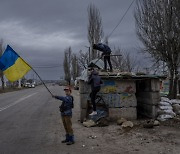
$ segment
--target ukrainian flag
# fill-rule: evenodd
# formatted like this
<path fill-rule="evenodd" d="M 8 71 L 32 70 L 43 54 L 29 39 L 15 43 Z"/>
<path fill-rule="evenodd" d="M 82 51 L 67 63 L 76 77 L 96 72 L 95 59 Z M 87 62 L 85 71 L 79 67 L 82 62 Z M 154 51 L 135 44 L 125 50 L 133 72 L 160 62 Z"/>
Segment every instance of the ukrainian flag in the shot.
<path fill-rule="evenodd" d="M 30 69 L 31 71 L 31 67 L 16 53 L 8 44 L 7 47 L 3 54 L 0 58 L 0 70 L 4 71 L 3 72 L 3 73 L 9 81 L 13 82 L 17 80 L 22 78 Z"/>

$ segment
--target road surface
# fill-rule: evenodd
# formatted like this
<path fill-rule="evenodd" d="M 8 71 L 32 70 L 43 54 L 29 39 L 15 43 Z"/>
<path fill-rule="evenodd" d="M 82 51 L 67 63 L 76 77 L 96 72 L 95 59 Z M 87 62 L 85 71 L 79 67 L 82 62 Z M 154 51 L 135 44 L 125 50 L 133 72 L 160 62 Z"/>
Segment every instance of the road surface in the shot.
<path fill-rule="evenodd" d="M 23 90 L 0 94 L 0 154 L 143 154 L 141 153 L 150 154 L 179 154 L 180 150 L 180 124 L 176 123 L 172 125 L 161 125 L 152 129 L 147 129 L 143 128 L 139 121 L 134 121 L 135 125 L 133 129 L 127 132 L 115 123 L 111 122 L 109 126 L 105 127 L 95 127 L 89 128 L 83 127 L 79 120 L 79 113 L 80 109 L 79 104 L 79 96 L 78 91 L 73 91 L 75 109 L 73 109 L 73 125 L 76 143 L 70 146 L 61 143 L 65 133 L 61 120 L 58 108 L 60 101 L 52 98 L 51 96 L 43 86 L 39 86 L 37 87 Z M 64 95 L 63 87 L 47 85 L 54 95 Z M 96 136 L 94 139 L 90 136 Z"/>
<path fill-rule="evenodd" d="M 50 153 L 66 153 L 66 149 L 64 149 L 64 152 L 60 150 L 65 146 L 61 144 L 61 140 L 64 134 L 64 129 L 63 129 L 58 108 L 60 101 L 53 99 L 51 96 L 43 86 L 39 86 L 35 88 L 31 88 L 23 90 L 0 94 L 0 154 L 7 153 L 7 154 L 12 153 L 22 154 L 33 153 L 43 153 L 41 154 Z M 62 87 L 56 86 L 48 86 L 53 93 L 53 94 L 64 95 Z"/>

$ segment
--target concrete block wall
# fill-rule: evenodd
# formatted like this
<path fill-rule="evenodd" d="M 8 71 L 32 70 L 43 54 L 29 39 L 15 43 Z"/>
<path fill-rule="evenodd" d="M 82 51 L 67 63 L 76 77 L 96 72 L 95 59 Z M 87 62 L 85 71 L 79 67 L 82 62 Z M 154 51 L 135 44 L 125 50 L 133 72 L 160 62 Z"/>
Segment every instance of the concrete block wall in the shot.
<path fill-rule="evenodd" d="M 123 107 L 121 108 L 109 108 L 109 117 L 114 120 L 116 120 L 121 117 L 125 118 L 129 120 L 133 120 L 137 119 L 137 112 L 136 107 L 131 107 L 125 108 L 127 107 Z"/>
<path fill-rule="evenodd" d="M 87 94 L 91 92 L 91 87 L 88 83 L 83 81 L 84 80 L 80 80 L 79 83 L 79 93 L 82 94 Z"/>
<path fill-rule="evenodd" d="M 86 82 L 82 80 L 79 80 L 79 85 L 80 101 L 80 121 L 83 122 L 87 117 L 88 115 L 87 111 L 88 113 L 88 100 L 90 100 L 90 97 L 89 97 L 91 90 L 91 86 Z"/>
<path fill-rule="evenodd" d="M 136 106 L 137 108 L 137 101 L 135 93 L 136 93 L 136 85 L 135 81 L 131 80 L 116 80 L 106 79 L 106 80 L 102 78 L 103 82 L 100 92 L 97 94 L 103 97 L 104 103 L 105 101 L 109 108 L 109 117 L 111 118 L 118 117 L 123 117 L 129 119 L 136 119 L 137 117 Z M 91 86 L 86 83 L 88 82 L 80 81 L 80 85 L 79 89 L 80 95 L 80 106 L 82 114 L 81 115 L 81 120 L 83 120 L 83 116 L 87 115 L 85 113 L 87 110 L 88 105 L 87 100 L 90 100 L 89 95 L 91 91 Z"/>
<path fill-rule="evenodd" d="M 147 79 L 149 80 L 145 80 L 138 82 L 137 83 L 137 91 L 136 95 L 137 99 L 137 110 L 138 114 L 140 114 L 148 117 L 151 118 L 155 119 L 157 116 L 157 109 L 158 103 L 160 100 L 160 83 L 159 79 Z"/>

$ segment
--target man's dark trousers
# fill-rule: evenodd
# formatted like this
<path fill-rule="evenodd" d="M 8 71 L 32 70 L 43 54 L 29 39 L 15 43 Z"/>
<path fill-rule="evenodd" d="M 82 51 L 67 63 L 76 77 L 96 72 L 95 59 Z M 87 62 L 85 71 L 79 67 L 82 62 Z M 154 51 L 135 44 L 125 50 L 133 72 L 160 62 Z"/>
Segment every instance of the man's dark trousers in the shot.
<path fill-rule="evenodd" d="M 110 54 L 106 54 L 105 56 L 104 54 L 104 69 L 107 70 L 107 62 L 108 62 L 110 69 L 111 70 L 112 70 L 112 66 L 110 58 Z"/>
<path fill-rule="evenodd" d="M 91 93 L 90 92 L 91 101 L 93 105 L 93 111 L 96 111 L 96 102 L 95 104 L 96 94 L 100 91 L 100 87 L 96 87 L 94 88 L 93 89 Z"/>

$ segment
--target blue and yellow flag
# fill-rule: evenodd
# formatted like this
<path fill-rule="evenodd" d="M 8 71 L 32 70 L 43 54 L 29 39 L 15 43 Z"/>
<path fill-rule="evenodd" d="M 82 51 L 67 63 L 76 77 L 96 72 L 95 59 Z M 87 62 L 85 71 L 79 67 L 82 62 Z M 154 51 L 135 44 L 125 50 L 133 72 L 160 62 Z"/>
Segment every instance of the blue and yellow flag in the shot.
<path fill-rule="evenodd" d="M 2 70 L 4 74 L 9 81 L 13 82 L 17 80 L 22 78 L 30 69 L 31 71 L 31 67 L 16 53 L 8 44 L 7 47 L 3 54 L 0 58 L 0 70 Z"/>

